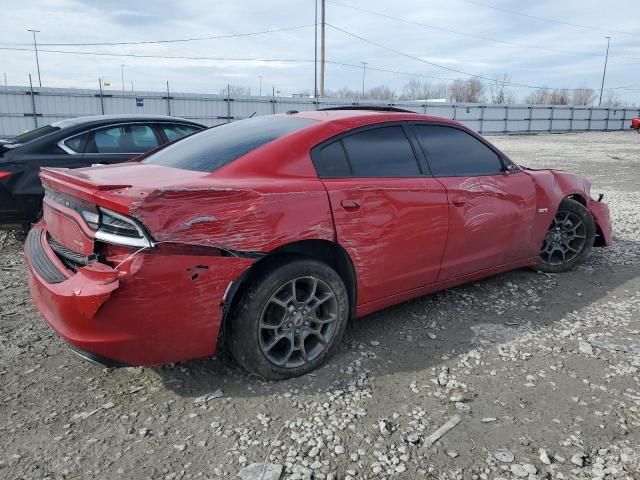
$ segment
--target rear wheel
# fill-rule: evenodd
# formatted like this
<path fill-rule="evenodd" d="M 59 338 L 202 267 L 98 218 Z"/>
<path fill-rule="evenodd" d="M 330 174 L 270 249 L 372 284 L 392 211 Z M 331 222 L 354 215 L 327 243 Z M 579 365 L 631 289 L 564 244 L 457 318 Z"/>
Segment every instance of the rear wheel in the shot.
<path fill-rule="evenodd" d="M 234 358 L 247 370 L 269 379 L 281 379 L 299 376 L 318 367 L 335 352 L 343 335 L 349 315 L 349 304 L 345 286 L 338 274 L 329 266 L 313 260 L 299 259 L 266 271 L 253 280 L 241 298 L 233 315 L 229 345 Z"/>
<path fill-rule="evenodd" d="M 539 262 L 536 268 L 545 272 L 556 273 L 570 270 L 576 265 L 583 262 L 593 245 L 596 233 L 595 220 L 583 205 L 572 199 L 565 199 L 560 205 L 543 241 Z"/>

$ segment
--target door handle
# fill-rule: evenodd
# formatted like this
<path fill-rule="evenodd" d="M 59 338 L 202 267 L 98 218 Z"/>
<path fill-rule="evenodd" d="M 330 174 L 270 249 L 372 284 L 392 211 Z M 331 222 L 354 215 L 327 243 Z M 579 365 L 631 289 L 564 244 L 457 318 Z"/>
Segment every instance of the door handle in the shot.
<path fill-rule="evenodd" d="M 453 205 L 459 207 L 461 207 L 465 205 L 466 204 L 466 200 L 464 197 L 460 196 L 458 197 L 454 197 L 452 200 Z"/>
<path fill-rule="evenodd" d="M 359 209 L 360 207 L 360 203 L 355 200 L 345 199 L 341 201 L 341 205 L 345 210 L 350 211 L 354 211 Z"/>

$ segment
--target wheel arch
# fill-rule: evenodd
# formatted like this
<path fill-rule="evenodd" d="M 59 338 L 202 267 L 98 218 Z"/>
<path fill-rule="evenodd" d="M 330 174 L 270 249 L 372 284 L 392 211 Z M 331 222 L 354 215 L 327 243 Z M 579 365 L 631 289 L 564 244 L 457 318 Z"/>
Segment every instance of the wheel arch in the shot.
<path fill-rule="evenodd" d="M 326 264 L 333 268 L 343 280 L 349 297 L 350 317 L 354 317 L 357 298 L 357 279 L 354 265 L 345 249 L 337 243 L 328 240 L 318 239 L 311 239 L 293 242 L 283 245 L 265 255 L 253 264 L 237 279 L 231 285 L 224 299 L 222 320 L 218 335 L 218 344 L 221 348 L 224 344 L 225 333 L 233 316 L 232 313 L 252 279 L 276 264 L 293 260 L 297 258 L 303 258 L 316 260 Z"/>

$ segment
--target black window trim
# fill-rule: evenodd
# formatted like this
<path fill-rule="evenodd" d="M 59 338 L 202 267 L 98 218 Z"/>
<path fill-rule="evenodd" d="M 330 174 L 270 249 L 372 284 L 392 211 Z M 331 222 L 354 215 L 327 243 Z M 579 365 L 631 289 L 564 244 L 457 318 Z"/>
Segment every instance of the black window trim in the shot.
<path fill-rule="evenodd" d="M 82 147 L 82 151 L 77 152 L 66 145 L 67 141 L 79 136 L 87 134 L 93 134 L 95 131 L 108 128 L 131 125 L 147 125 L 153 130 L 157 140 L 161 143 L 157 146 L 161 146 L 168 142 L 163 141 L 163 137 L 160 132 L 160 127 L 165 124 L 174 125 L 181 125 L 198 128 L 198 125 L 186 122 L 160 121 L 155 119 L 151 120 L 142 120 L 111 123 L 101 125 L 87 129 L 64 138 L 56 143 L 62 150 L 71 155 L 83 155 L 86 148 L 87 140 L 89 136 L 84 141 Z M 131 152 L 123 152 L 113 153 L 94 153 L 102 155 L 138 155 L 141 153 Z M 206 127 L 197 129 L 198 132 L 206 129 Z"/>
<path fill-rule="evenodd" d="M 354 128 L 331 137 L 313 146 L 310 151 L 312 162 L 319 178 L 323 179 L 366 178 L 413 178 L 432 177 L 430 170 L 423 152 L 418 143 L 413 132 L 409 127 L 409 121 L 390 121 L 371 124 Z M 350 158 L 342 140 L 348 137 L 366 131 L 388 127 L 401 126 L 413 152 L 420 173 L 416 175 L 388 176 L 374 175 L 367 176 L 361 175 L 354 176 Z M 320 175 L 317 163 L 319 160 L 319 152 L 325 147 L 339 141 L 345 154 L 350 173 L 350 176 L 338 175 Z"/>
<path fill-rule="evenodd" d="M 479 141 L 497 156 L 501 165 L 501 171 L 497 173 L 480 174 L 468 175 L 470 174 L 450 175 L 439 175 L 434 178 L 463 177 L 468 176 L 476 177 L 485 176 L 508 175 L 522 173 L 522 169 L 512 161 L 503 153 L 476 132 L 470 129 L 458 125 L 441 122 L 412 120 L 407 122 L 410 126 L 411 132 L 428 165 L 428 155 L 423 149 L 417 137 L 417 135 L 413 127 L 417 125 L 430 126 L 437 126 L 450 128 L 458 130 L 468 134 Z"/>
<path fill-rule="evenodd" d="M 186 123 L 180 122 L 175 122 L 165 121 L 163 122 L 159 122 L 154 124 L 154 126 L 157 130 L 157 134 L 161 139 L 163 145 L 177 141 L 187 137 L 196 133 L 198 133 L 206 129 L 206 127 L 199 127 L 193 124 Z M 187 127 L 195 129 L 193 132 L 189 134 L 174 140 L 169 140 L 163 127 L 182 127 Z"/>

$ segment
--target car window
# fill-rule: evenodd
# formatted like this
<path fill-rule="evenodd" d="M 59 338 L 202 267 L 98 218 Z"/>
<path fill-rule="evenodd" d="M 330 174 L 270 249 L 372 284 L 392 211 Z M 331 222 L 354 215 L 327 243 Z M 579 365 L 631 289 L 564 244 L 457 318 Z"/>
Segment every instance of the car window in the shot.
<path fill-rule="evenodd" d="M 183 137 L 191 134 L 200 130 L 200 129 L 193 126 L 183 125 L 163 125 L 161 126 L 169 142 L 171 142 Z"/>
<path fill-rule="evenodd" d="M 468 133 L 452 127 L 431 125 L 414 125 L 414 130 L 427 159 L 431 171 L 434 176 L 467 176 L 490 175 L 501 173 L 502 169 L 502 164 L 497 154 L 483 143 Z"/>
<path fill-rule="evenodd" d="M 401 126 L 390 126 L 366 130 L 346 137 L 342 139 L 352 170 L 352 176 L 359 177 L 397 177 L 416 176 L 421 174 L 416 158 L 408 138 Z"/>
<path fill-rule="evenodd" d="M 322 178 L 348 177 L 351 176 L 351 170 L 344 149 L 342 142 L 339 140 L 320 148 L 312 154 L 314 164 L 318 174 Z"/>
<path fill-rule="evenodd" d="M 85 153 L 123 154 L 128 153 L 142 153 L 158 146 L 159 142 L 152 127 L 148 125 L 121 125 L 95 130 L 85 149 Z"/>
<path fill-rule="evenodd" d="M 55 126 L 51 125 L 47 125 L 40 127 L 11 138 L 9 143 L 19 144 L 23 144 L 37 139 L 54 132 L 60 130 L 60 127 Z"/>
<path fill-rule="evenodd" d="M 230 123 L 206 130 L 162 149 L 142 161 L 146 163 L 176 168 L 207 172 L 212 172 L 240 157 L 272 141 L 317 122 L 316 120 L 298 117 L 277 115 L 257 117 Z"/>
<path fill-rule="evenodd" d="M 90 133 L 85 133 L 73 137 L 68 139 L 63 142 L 65 147 L 76 153 L 83 153 L 84 143 L 89 134 Z"/>

